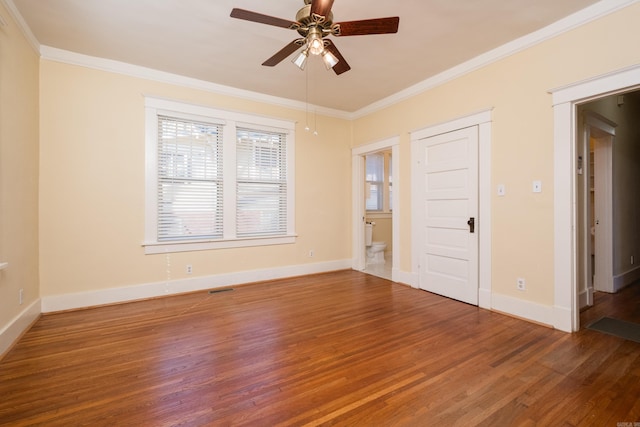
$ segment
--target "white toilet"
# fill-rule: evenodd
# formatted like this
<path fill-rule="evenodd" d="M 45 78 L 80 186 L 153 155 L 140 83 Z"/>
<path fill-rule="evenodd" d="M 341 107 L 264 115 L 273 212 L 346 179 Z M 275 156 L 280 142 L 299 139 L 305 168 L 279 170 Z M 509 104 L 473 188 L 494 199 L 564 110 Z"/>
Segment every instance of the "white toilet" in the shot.
<path fill-rule="evenodd" d="M 386 242 L 372 241 L 373 227 L 376 224 L 373 222 L 367 222 L 365 225 L 365 240 L 367 260 L 367 264 L 385 264 L 384 253 L 386 246 Z"/>

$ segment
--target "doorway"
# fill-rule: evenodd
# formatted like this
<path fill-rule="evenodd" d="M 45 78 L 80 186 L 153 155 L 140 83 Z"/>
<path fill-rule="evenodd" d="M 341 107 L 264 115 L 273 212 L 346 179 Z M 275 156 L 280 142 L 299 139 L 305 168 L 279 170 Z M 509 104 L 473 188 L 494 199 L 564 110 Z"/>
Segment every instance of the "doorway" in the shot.
<path fill-rule="evenodd" d="M 554 131 L 554 285 L 553 327 L 568 332 L 580 330 L 580 272 L 585 267 L 580 264 L 579 237 L 585 228 L 578 223 L 579 208 L 578 199 L 580 192 L 576 171 L 580 167 L 579 148 L 578 107 L 592 101 L 627 94 L 640 89 L 640 66 L 634 66 L 555 89 L 550 91 L 553 97 Z M 614 288 L 617 284 L 626 285 L 640 278 L 640 268 L 630 263 L 632 258 L 635 262 L 635 254 L 627 260 L 628 250 L 640 251 L 636 243 L 624 250 L 626 254 L 614 257 Z M 618 214 L 633 212 L 632 218 L 638 218 L 638 213 L 635 206 L 617 210 Z M 629 219 L 617 216 L 614 203 L 614 243 L 619 220 Z M 637 227 L 628 234 L 636 242 L 640 231 Z M 616 148 L 620 143 L 620 136 L 617 128 L 616 133 Z M 622 122 L 613 116 L 606 114 L 620 126 Z M 614 184 L 618 166 L 614 163 Z M 612 110 L 616 111 L 617 105 Z"/>
<path fill-rule="evenodd" d="M 578 200 L 579 205 L 578 220 L 581 231 L 578 237 L 579 264 L 583 267 L 578 270 L 579 282 L 579 304 L 580 310 L 593 305 L 595 291 L 614 292 L 613 281 L 613 179 L 612 175 L 613 161 L 613 148 L 616 124 L 600 114 L 581 105 L 579 119 L 581 130 L 581 139 L 578 145 L 578 159 L 577 184 L 580 188 Z"/>
<path fill-rule="evenodd" d="M 392 279 L 392 261 L 390 256 L 393 252 L 393 220 L 393 181 L 392 152 L 391 148 L 365 155 L 365 261 L 365 268 L 363 272 L 390 280 Z"/>
<path fill-rule="evenodd" d="M 352 206 L 353 212 L 352 231 L 352 268 L 361 271 L 391 280 L 404 282 L 399 269 L 400 246 L 399 241 L 399 220 L 401 213 L 400 198 L 400 176 L 393 171 L 399 171 L 400 151 L 399 138 L 395 137 L 352 149 Z M 368 222 L 375 222 L 379 232 L 375 234 L 376 238 L 387 245 L 384 255 L 384 263 L 371 263 L 371 256 L 367 257 L 367 247 L 365 243 L 365 228 Z M 387 180 L 383 179 L 377 183 L 367 182 L 366 167 L 367 156 L 383 157 L 382 176 L 387 175 Z M 369 208 L 381 208 L 379 209 L 367 209 L 367 201 L 373 202 L 374 198 L 379 202 L 374 207 L 371 203 Z M 372 196 L 372 183 L 377 185 Z M 379 192 L 385 186 L 387 191 Z"/>

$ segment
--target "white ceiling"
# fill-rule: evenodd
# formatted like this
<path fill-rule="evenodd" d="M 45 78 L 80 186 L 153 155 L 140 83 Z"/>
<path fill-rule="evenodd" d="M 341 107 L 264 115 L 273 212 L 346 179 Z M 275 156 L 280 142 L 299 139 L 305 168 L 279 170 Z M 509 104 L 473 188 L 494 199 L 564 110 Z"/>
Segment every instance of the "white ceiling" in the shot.
<path fill-rule="evenodd" d="M 394 16 L 401 17 L 398 34 L 343 37 L 332 39 L 353 69 L 339 76 L 325 70 L 318 59 L 302 72 L 287 59 L 275 67 L 264 67 L 260 64 L 298 36 L 296 31 L 230 18 L 230 10 L 235 7 L 295 21 L 295 14 L 305 3 L 301 0 L 5 0 L 13 3 L 37 40 L 39 44 L 91 56 L 115 60 L 241 89 L 299 101 L 308 99 L 309 103 L 346 112 L 354 112 L 515 39 L 540 29 L 596 2 L 592 0 L 404 0 L 395 1 L 336 0 L 333 6 L 334 22 Z"/>

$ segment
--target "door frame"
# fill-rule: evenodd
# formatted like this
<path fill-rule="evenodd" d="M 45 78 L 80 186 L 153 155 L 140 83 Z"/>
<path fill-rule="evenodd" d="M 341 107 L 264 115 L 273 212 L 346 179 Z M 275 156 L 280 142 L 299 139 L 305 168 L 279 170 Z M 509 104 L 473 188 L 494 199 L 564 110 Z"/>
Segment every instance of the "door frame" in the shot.
<path fill-rule="evenodd" d="M 391 138 L 353 148 L 352 153 L 352 258 L 352 269 L 361 271 L 366 268 L 366 251 L 364 230 L 366 213 L 365 204 L 365 156 L 379 151 L 392 150 L 391 159 L 393 175 L 393 181 L 392 204 L 393 208 L 392 217 L 392 281 L 402 281 L 399 268 L 400 252 L 400 242 L 399 231 L 401 209 L 400 200 L 401 187 L 400 182 L 400 138 L 396 136 Z"/>
<path fill-rule="evenodd" d="M 635 65 L 630 67 L 551 90 L 554 121 L 554 291 L 553 324 L 554 328 L 568 332 L 580 330 L 579 311 L 579 283 L 576 272 L 579 267 L 578 260 L 577 194 L 579 190 L 574 172 L 577 168 L 577 105 L 595 99 L 640 88 L 640 65 Z"/>
<path fill-rule="evenodd" d="M 478 235 L 478 307 L 490 309 L 492 307 L 491 280 L 492 245 L 491 240 L 491 142 L 492 124 L 491 119 L 492 109 L 488 109 L 479 112 L 410 132 L 412 148 L 411 154 L 413 166 L 416 153 L 415 147 L 419 140 L 461 129 L 477 126 L 478 130 L 478 217 L 476 222 Z M 419 267 L 419 250 L 416 239 L 412 239 L 411 245 L 412 259 L 412 287 L 418 288 L 420 282 Z M 416 222 L 417 214 L 421 208 L 415 194 L 417 186 L 412 182 L 411 212 L 412 222 L 411 229 L 413 233 Z"/>

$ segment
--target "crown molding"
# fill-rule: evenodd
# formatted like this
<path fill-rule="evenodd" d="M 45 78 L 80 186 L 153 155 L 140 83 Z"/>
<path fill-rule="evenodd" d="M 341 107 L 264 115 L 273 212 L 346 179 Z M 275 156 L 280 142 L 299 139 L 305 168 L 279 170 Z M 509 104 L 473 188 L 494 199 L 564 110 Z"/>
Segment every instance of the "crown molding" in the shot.
<path fill-rule="evenodd" d="M 353 113 L 352 119 L 360 118 L 386 108 L 415 96 L 505 58 L 511 56 L 557 36 L 615 12 L 636 3 L 640 0 L 603 0 L 538 30 L 514 40 L 436 75 L 408 88 L 388 97 L 375 102 Z"/>
<path fill-rule="evenodd" d="M 10 14 L 13 20 L 17 25 L 30 45 L 34 50 L 38 54 L 40 54 L 40 44 L 25 21 L 15 5 L 12 0 L 0 0 L 4 6 Z"/>

